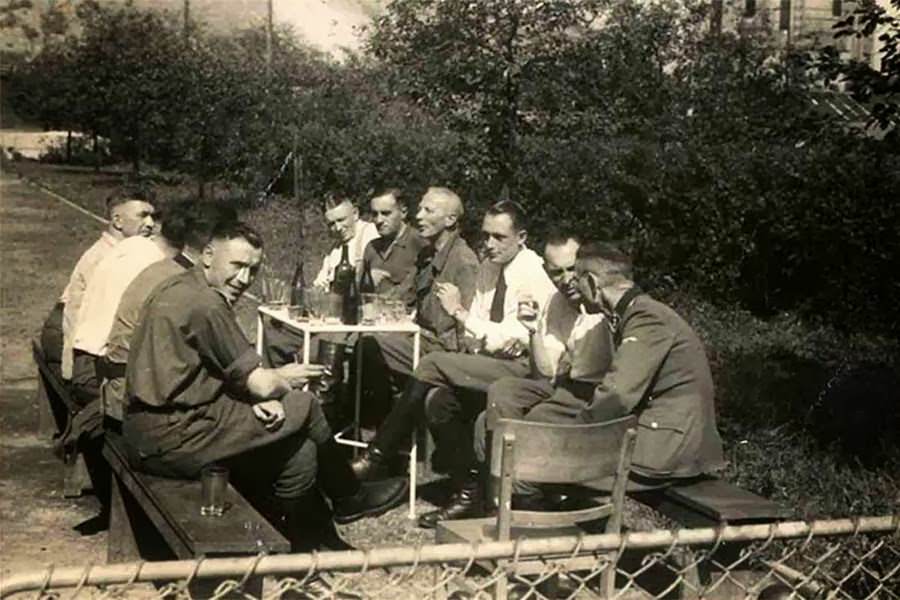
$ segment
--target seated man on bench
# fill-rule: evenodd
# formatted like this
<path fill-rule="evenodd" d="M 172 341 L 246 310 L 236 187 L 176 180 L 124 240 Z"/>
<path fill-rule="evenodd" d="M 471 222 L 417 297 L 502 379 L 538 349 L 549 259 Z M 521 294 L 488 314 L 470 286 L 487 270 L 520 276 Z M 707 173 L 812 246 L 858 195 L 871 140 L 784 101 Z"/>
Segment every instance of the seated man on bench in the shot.
<path fill-rule="evenodd" d="M 316 397 L 298 389 L 324 372 L 321 365 L 290 364 L 274 369 L 261 368 L 261 358 L 238 326 L 232 306 L 251 284 L 262 262 L 262 239 L 245 223 L 225 223 L 212 234 L 197 266 L 160 284 L 148 297 L 133 336 L 126 372 L 127 411 L 122 429 L 130 460 L 136 469 L 162 476 L 194 479 L 207 464 L 216 463 L 230 467 L 232 483 L 273 516 L 273 523 L 290 540 L 293 552 L 320 548 L 347 549 L 331 522 L 345 523 L 382 513 L 404 501 L 407 484 L 403 478 L 360 484 L 336 447 Z M 332 501 L 333 512 L 316 487 L 317 480 Z"/>
<path fill-rule="evenodd" d="M 638 434 L 634 453 L 629 491 L 655 489 L 720 469 L 723 465 L 722 443 L 716 427 L 713 384 L 708 362 L 701 342 L 689 325 L 669 307 L 653 299 L 633 283 L 631 259 L 612 245 L 594 242 L 580 247 L 577 254 L 576 271 L 579 294 L 588 312 L 605 314 L 612 325 L 614 348 L 610 367 L 597 384 L 578 393 L 559 386 L 536 386 L 529 380 L 503 379 L 492 385 L 488 393 L 488 423 L 503 417 L 554 423 L 598 423 L 634 413 L 639 417 Z M 537 493 L 532 487 L 519 483 L 521 493 Z M 537 396 L 524 402 L 522 395 Z M 475 447 L 484 448 L 483 438 Z"/>

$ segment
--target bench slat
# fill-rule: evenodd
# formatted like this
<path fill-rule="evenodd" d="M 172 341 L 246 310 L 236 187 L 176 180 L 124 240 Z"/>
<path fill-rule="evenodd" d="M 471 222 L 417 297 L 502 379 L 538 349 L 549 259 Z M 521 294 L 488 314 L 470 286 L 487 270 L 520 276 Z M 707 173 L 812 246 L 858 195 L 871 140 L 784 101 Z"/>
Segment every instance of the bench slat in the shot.
<path fill-rule="evenodd" d="M 264 550 L 268 552 L 290 552 L 290 542 L 256 511 L 242 495 L 229 484 L 228 499 L 231 505 L 222 517 L 205 517 L 199 514 L 200 500 L 200 485 L 199 481 L 170 479 L 132 471 L 127 462 L 126 454 L 118 437 L 107 432 L 107 442 L 103 451 L 114 472 L 138 500 L 176 555 L 252 554 Z M 246 526 L 247 522 L 253 524 L 252 528 Z"/>

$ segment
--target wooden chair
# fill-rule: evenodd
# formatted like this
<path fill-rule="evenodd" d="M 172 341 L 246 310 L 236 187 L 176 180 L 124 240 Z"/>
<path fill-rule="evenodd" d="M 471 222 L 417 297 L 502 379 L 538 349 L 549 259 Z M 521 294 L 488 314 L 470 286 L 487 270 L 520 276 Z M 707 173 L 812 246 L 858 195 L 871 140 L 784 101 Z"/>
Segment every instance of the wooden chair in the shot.
<path fill-rule="evenodd" d="M 530 538 L 580 534 L 579 523 L 606 518 L 605 533 L 617 533 L 621 531 L 623 505 L 636 435 L 636 417 L 629 416 L 603 423 L 580 425 L 563 425 L 499 419 L 493 429 L 491 476 L 499 479 L 499 509 L 496 518 L 445 521 L 436 529 L 437 542 L 504 541 L 526 535 Z M 551 484 L 583 484 L 614 476 L 614 485 L 610 496 L 600 499 L 600 504 L 576 510 L 547 512 L 518 510 L 512 508 L 513 485 L 515 480 Z M 567 555 L 520 562 L 512 566 L 515 574 L 524 575 L 545 571 L 547 559 L 563 561 L 569 570 L 589 569 L 597 565 L 595 556 L 573 557 Z M 608 598 L 614 593 L 616 553 L 609 553 L 611 564 L 601 576 L 601 593 Z M 508 582 L 505 574 L 496 585 L 496 598 L 506 598 Z M 505 568 L 509 561 L 500 561 Z"/>

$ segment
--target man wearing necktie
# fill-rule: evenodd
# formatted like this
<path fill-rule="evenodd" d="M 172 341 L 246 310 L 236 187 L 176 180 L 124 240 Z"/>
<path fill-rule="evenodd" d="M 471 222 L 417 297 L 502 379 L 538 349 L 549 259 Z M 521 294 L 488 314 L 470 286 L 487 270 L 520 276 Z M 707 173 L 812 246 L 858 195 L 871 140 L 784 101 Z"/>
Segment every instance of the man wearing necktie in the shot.
<path fill-rule="evenodd" d="M 444 511 L 456 512 L 468 510 L 470 503 L 466 491 L 472 487 L 474 458 L 473 454 L 472 423 L 483 408 L 487 387 L 500 377 L 524 377 L 529 371 L 527 350 L 529 332 L 517 319 L 518 301 L 536 302 L 539 310 L 556 289 L 543 269 L 543 259 L 524 245 L 527 237 L 524 210 L 515 202 L 501 201 L 489 208 L 484 217 L 482 227 L 486 260 L 480 265 L 475 296 L 469 309 L 462 304 L 459 290 L 451 283 L 435 283 L 435 294 L 446 314 L 451 315 L 465 335 L 462 352 L 431 352 L 420 362 L 404 395 L 388 416 L 369 448 L 354 464 L 354 468 L 362 479 L 376 479 L 385 475 L 384 462 L 409 438 L 423 407 L 437 445 L 436 454 L 446 459 L 446 465 L 459 492 Z M 420 519 L 420 525 L 431 526 L 434 512 Z"/>

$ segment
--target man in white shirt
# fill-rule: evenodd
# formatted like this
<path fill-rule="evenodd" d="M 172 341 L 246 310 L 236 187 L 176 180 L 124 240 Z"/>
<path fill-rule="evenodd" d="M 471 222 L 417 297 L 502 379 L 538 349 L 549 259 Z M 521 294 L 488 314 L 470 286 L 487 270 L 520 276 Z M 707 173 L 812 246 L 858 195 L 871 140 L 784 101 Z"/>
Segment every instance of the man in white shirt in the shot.
<path fill-rule="evenodd" d="M 155 234 L 150 238 L 139 236 L 130 237 L 117 244 L 96 266 L 83 296 L 76 322 L 73 345 L 74 350 L 72 380 L 72 391 L 85 405 L 99 396 L 99 382 L 96 369 L 96 360 L 106 354 L 108 338 L 121 297 L 132 280 L 149 265 L 165 258 L 171 258 L 178 254 L 180 247 L 170 244 L 165 236 Z"/>
<path fill-rule="evenodd" d="M 364 251 L 368 243 L 379 236 L 376 224 L 359 219 L 359 210 L 348 198 L 326 198 L 325 205 L 325 219 L 334 242 L 333 247 L 324 258 L 322 266 L 314 281 L 314 285 L 320 287 L 329 287 L 333 281 L 335 269 L 341 258 L 342 246 L 347 245 L 350 262 L 358 271 L 363 258 Z"/>
<path fill-rule="evenodd" d="M 80 257 L 60 298 L 44 325 L 41 336 L 41 346 L 49 363 L 60 362 L 61 376 L 67 380 L 72 378 L 73 348 L 76 323 L 85 290 L 96 266 L 121 240 L 135 236 L 149 236 L 154 230 L 154 194 L 148 190 L 136 188 L 125 188 L 107 198 L 106 208 L 109 224 L 98 240 Z"/>
<path fill-rule="evenodd" d="M 316 287 L 329 288 L 333 282 L 335 269 L 340 260 L 343 246 L 347 245 L 349 260 L 356 270 L 359 278 L 365 249 L 369 242 L 380 236 L 374 223 L 359 219 L 359 210 L 350 199 L 339 197 L 329 197 L 325 199 L 324 216 L 333 240 L 333 246 L 323 259 L 322 265 L 314 281 Z M 303 336 L 295 333 L 283 327 L 277 322 L 264 319 L 264 346 L 263 357 L 268 367 L 277 367 L 294 361 L 294 354 L 302 348 Z"/>
<path fill-rule="evenodd" d="M 545 269 L 557 289 L 535 322 L 528 319 L 526 307 L 521 312 L 524 325 L 533 331 L 531 338 L 531 372 L 528 377 L 515 377 L 499 379 L 488 389 L 488 410 L 492 412 L 492 418 L 522 418 L 533 408 L 560 390 L 559 395 L 571 399 L 580 408 L 584 403 L 576 398 L 590 396 L 609 368 L 613 350 L 612 330 L 608 318 L 602 313 L 589 314 L 584 309 L 575 274 L 576 257 L 580 243 L 574 235 L 562 233 L 548 236 L 545 249 Z M 486 457 L 486 444 L 485 417 L 477 421 L 475 431 L 475 453 L 482 464 Z"/>
<path fill-rule="evenodd" d="M 451 283 L 436 284 L 436 293 L 444 310 L 453 317 L 465 332 L 470 352 L 432 352 L 422 359 L 403 398 L 391 412 L 367 451 L 354 465 L 362 476 L 376 478 L 383 475 L 385 456 L 396 450 L 411 432 L 425 398 L 431 394 L 426 411 L 440 453 L 451 458 L 450 472 L 456 484 L 463 487 L 469 474 L 469 466 L 475 462 L 458 449 L 472 447 L 472 422 L 482 408 L 487 387 L 498 378 L 512 376 L 522 377 L 529 373 L 527 351 L 529 331 L 517 320 L 518 302 L 534 302 L 540 311 L 556 289 L 543 269 L 543 259 L 525 246 L 527 235 L 524 210 L 516 202 L 502 201 L 489 208 L 482 223 L 486 259 L 479 268 L 475 296 L 469 311 L 461 304 L 459 290 Z"/>

